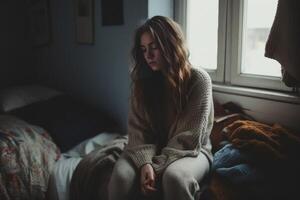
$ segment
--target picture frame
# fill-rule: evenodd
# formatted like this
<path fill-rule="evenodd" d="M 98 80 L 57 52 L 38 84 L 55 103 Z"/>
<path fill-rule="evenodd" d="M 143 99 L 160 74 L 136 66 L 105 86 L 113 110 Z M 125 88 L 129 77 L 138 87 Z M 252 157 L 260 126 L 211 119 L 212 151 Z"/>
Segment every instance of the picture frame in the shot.
<path fill-rule="evenodd" d="M 95 37 L 94 34 L 94 0 L 74 0 L 75 14 L 76 37 L 76 42 L 80 44 L 94 44 Z"/>
<path fill-rule="evenodd" d="M 109 26 L 124 25 L 124 21 L 123 0 L 101 0 L 101 5 L 102 11 L 101 9 L 102 17 L 102 25 L 105 26 Z"/>
<path fill-rule="evenodd" d="M 32 38 L 32 40 L 33 46 L 37 47 L 46 45 L 50 43 L 51 34 L 50 25 L 50 17 L 49 4 L 49 0 L 30 0 L 30 27 Z"/>

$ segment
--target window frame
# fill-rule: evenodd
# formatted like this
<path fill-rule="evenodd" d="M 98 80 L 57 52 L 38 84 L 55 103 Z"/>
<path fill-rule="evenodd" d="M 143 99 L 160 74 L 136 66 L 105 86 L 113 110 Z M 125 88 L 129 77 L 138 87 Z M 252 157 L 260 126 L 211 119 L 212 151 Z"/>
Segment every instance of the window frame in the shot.
<path fill-rule="evenodd" d="M 211 77 L 214 83 L 224 85 L 240 86 L 250 88 L 267 89 L 279 91 L 293 91 L 293 88 L 286 87 L 279 77 L 265 76 L 259 75 L 245 74 L 241 74 L 243 45 L 244 41 L 243 34 L 243 26 L 245 19 L 245 6 L 248 0 L 219 0 L 218 44 L 217 69 L 215 70 L 207 70 Z M 185 34 L 186 34 L 188 24 L 187 19 L 188 0 L 174 0 L 175 10 L 174 16 L 176 21 L 181 25 Z"/>

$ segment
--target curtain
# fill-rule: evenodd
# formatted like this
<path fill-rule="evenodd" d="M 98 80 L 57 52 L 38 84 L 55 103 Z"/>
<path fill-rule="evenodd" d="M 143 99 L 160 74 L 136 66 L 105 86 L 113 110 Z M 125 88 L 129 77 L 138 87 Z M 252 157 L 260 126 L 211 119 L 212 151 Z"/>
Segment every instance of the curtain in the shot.
<path fill-rule="evenodd" d="M 300 0 L 278 0 L 278 4 L 276 13 L 271 29 L 266 45 L 265 50 L 265 56 L 277 60 L 281 65 L 282 77 L 282 81 L 289 87 L 300 87 Z"/>

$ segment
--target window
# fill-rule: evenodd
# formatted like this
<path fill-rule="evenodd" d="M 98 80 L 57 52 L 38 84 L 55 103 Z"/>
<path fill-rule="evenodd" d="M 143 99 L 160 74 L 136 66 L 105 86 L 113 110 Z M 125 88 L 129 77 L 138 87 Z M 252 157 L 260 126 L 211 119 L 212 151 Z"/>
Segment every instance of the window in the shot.
<path fill-rule="evenodd" d="M 187 42 L 189 47 L 190 53 L 190 60 L 193 65 L 198 66 L 202 66 L 209 70 L 217 70 L 217 51 L 218 47 L 217 43 L 218 39 L 218 0 L 209 0 L 211 1 L 203 0 L 189 0 L 188 9 L 186 34 L 187 36 Z M 207 19 L 210 19 L 208 24 Z M 192 20 L 196 18 L 198 20 Z M 204 28 L 205 26 L 205 32 L 203 28 Z"/>
<path fill-rule="evenodd" d="M 293 89 L 285 87 L 281 80 L 281 66 L 277 61 L 264 57 L 264 51 L 266 42 L 275 16 L 277 5 L 277 1 L 271 0 L 192 0 L 175 0 L 175 18 L 182 25 L 185 31 L 190 53 L 190 61 L 196 67 L 200 66 L 206 69 L 210 74 L 214 83 L 277 90 L 291 91 Z"/>
<path fill-rule="evenodd" d="M 272 24 L 275 16 L 277 6 L 277 2 L 273 0 L 251 0 L 247 2 L 246 11 L 243 29 L 243 37 L 244 45 L 241 72 L 247 74 L 263 75 L 268 76 L 281 77 L 281 68 L 279 63 L 275 60 L 264 57 L 265 46 L 270 30 Z"/>

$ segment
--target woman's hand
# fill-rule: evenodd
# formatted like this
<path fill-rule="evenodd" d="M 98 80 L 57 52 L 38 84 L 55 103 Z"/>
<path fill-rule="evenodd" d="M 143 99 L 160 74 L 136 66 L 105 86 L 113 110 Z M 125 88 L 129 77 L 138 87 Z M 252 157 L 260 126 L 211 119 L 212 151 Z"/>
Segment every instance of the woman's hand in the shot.
<path fill-rule="evenodd" d="M 158 190 L 155 187 L 155 173 L 153 168 L 151 164 L 146 164 L 141 167 L 141 178 L 140 182 L 141 186 L 141 190 L 144 195 L 148 195 Z"/>

